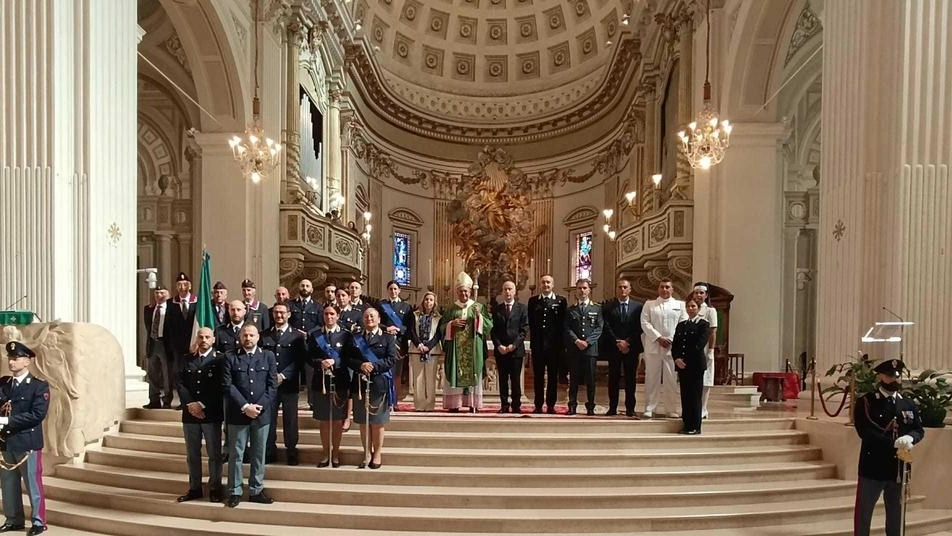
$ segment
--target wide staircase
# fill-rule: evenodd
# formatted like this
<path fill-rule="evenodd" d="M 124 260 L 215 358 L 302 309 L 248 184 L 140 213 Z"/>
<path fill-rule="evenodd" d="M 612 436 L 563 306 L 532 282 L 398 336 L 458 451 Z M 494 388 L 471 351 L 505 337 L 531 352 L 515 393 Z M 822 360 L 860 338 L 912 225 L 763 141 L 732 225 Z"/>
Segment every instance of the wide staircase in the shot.
<path fill-rule="evenodd" d="M 185 452 L 179 413 L 166 410 L 130 410 L 128 417 L 79 463 L 57 466 L 54 476 L 46 478 L 49 525 L 87 533 L 135 535 L 273 534 L 320 535 L 453 533 L 458 534 L 645 534 L 663 532 L 669 535 L 851 535 L 855 483 L 836 478 L 834 465 L 821 460 L 821 453 L 783 412 L 744 411 L 736 395 L 722 391 L 711 404 L 717 410 L 705 424 L 702 436 L 679 436 L 680 421 L 596 417 L 463 415 L 396 413 L 387 429 L 382 469 L 357 469 L 362 450 L 356 428 L 344 436 L 342 468 L 316 468 L 321 452 L 316 422 L 301 411 L 301 466 L 291 467 L 279 462 L 267 466 L 266 490 L 277 501 L 270 506 L 243 502 L 235 509 L 202 500 L 179 504 L 174 499 L 187 490 Z M 923 509 L 921 496 L 910 499 L 907 535 L 930 535 L 952 530 L 952 511 Z M 883 534 L 881 513 L 874 521 L 875 534 Z"/>

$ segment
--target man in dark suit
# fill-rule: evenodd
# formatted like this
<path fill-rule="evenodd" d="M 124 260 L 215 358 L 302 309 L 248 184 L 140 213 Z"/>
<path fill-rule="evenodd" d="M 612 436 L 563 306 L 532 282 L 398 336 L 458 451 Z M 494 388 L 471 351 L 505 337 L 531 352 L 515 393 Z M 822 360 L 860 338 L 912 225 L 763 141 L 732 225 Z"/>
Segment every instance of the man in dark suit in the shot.
<path fill-rule="evenodd" d="M 858 477 L 854 521 L 854 534 L 858 536 L 868 536 L 874 508 L 882 494 L 886 514 L 885 527 L 887 536 L 898 536 L 902 529 L 902 470 L 909 470 L 909 465 L 902 460 L 916 444 L 924 438 L 924 432 L 915 403 L 911 400 L 902 397 L 899 392 L 902 385 L 900 378 L 905 365 L 901 360 L 891 359 L 881 363 L 874 368 L 878 382 L 877 389 L 866 394 L 857 400 L 854 415 L 856 432 L 862 440 L 859 458 Z"/>
<path fill-rule="evenodd" d="M 586 409 L 589 416 L 595 415 L 595 367 L 598 354 L 598 342 L 603 329 L 603 320 L 601 307 L 590 300 L 591 284 L 588 279 L 579 279 L 576 284 L 576 293 L 577 303 L 567 310 L 565 322 L 565 343 L 573 366 L 570 377 L 568 415 L 576 415 L 578 387 L 581 381 L 585 381 L 587 393 Z"/>
<path fill-rule="evenodd" d="M 174 358 L 168 360 L 168 373 L 172 386 L 173 392 L 177 391 L 179 374 L 184 362 L 185 356 L 189 354 L 192 334 L 194 327 L 194 320 L 197 307 L 197 296 L 191 294 L 191 283 L 189 278 L 184 272 L 180 272 L 176 278 L 176 285 L 177 293 L 168 307 L 166 320 L 169 324 L 168 328 L 170 347 Z M 181 409 L 180 406 L 174 409 Z"/>
<path fill-rule="evenodd" d="M 243 299 L 246 311 L 245 321 L 250 322 L 258 327 L 260 334 L 270 328 L 271 320 L 266 306 L 256 298 L 256 285 L 251 279 L 246 279 L 241 283 Z"/>
<path fill-rule="evenodd" d="M 292 328 L 288 322 L 289 312 L 286 304 L 275 304 L 272 310 L 274 325 L 261 338 L 260 347 L 275 353 L 277 365 L 277 394 L 272 407 L 271 425 L 268 438 L 266 460 L 270 463 L 276 456 L 276 440 L 277 420 L 279 408 L 283 410 L 283 419 L 284 445 L 287 452 L 287 465 L 298 465 L 298 456 L 297 445 L 299 436 L 298 421 L 298 407 L 300 380 L 300 371 L 306 359 L 306 335 L 300 331 Z"/>
<path fill-rule="evenodd" d="M 4 407 L 0 420 L 0 435 L 4 440 L 0 446 L 4 463 L 10 466 L 20 464 L 15 470 L 0 469 L 0 485 L 5 521 L 0 528 L 0 532 L 25 529 L 25 515 L 23 505 L 21 481 L 25 485 L 31 506 L 31 527 L 26 534 L 35 536 L 47 530 L 44 491 L 42 484 L 42 451 L 44 444 L 42 423 L 47 414 L 50 398 L 50 389 L 47 383 L 31 375 L 29 369 L 35 355 L 33 351 L 20 342 L 12 341 L 5 346 L 11 375 L 0 378 L 0 406 Z"/>
<path fill-rule="evenodd" d="M 228 323 L 229 319 L 228 308 L 228 291 L 226 286 L 221 281 L 217 281 L 212 288 L 212 304 L 215 321 L 215 327 Z"/>
<path fill-rule="evenodd" d="M 239 334 L 245 322 L 246 311 L 244 302 L 240 300 L 234 300 L 228 304 L 228 311 L 229 319 L 227 323 L 218 326 L 215 330 L 215 349 L 222 354 L 236 352 L 240 349 Z"/>
<path fill-rule="evenodd" d="M 490 335 L 494 348 L 494 354 L 498 371 L 501 406 L 499 413 L 521 413 L 522 378 L 523 360 L 525 352 L 524 343 L 528 327 L 528 316 L 526 307 L 516 300 L 516 284 L 512 281 L 505 281 L 502 288 L 503 301 L 495 304 L 492 313 L 493 326 Z M 511 405 L 510 402 L 510 386 L 511 388 Z"/>
<path fill-rule="evenodd" d="M 626 416 L 631 417 L 635 416 L 636 396 L 636 376 L 640 354 L 644 351 L 641 339 L 642 331 L 640 320 L 643 304 L 630 298 L 631 284 L 627 279 L 619 279 L 616 284 L 616 297 L 602 304 L 604 327 L 600 350 L 603 357 L 607 357 L 609 362 L 609 408 L 605 414 L 610 416 L 618 414 L 619 390 L 623 371 L 624 381 Z"/>
<path fill-rule="evenodd" d="M 542 413 L 544 399 L 549 414 L 554 414 L 558 391 L 559 369 L 564 351 L 564 327 L 567 304 L 566 297 L 554 294 L 554 278 L 550 275 L 544 275 L 539 279 L 540 295 L 531 297 L 528 302 L 528 316 L 530 335 L 531 360 L 533 365 L 534 413 Z"/>
<path fill-rule="evenodd" d="M 165 287 L 159 285 L 153 290 L 154 303 L 144 307 L 143 318 L 146 335 L 146 353 L 147 359 L 146 366 L 149 402 L 142 407 L 147 409 L 170 408 L 173 397 L 172 380 L 168 373 L 169 369 L 168 360 L 173 359 L 173 353 L 170 347 L 170 340 L 168 336 L 170 324 L 167 317 L 169 292 Z"/>
<path fill-rule="evenodd" d="M 382 330 L 394 336 L 397 340 L 398 358 L 393 367 L 392 372 L 395 385 L 397 399 L 401 400 L 405 394 L 404 379 L 404 366 L 408 352 L 409 328 L 413 322 L 412 305 L 400 298 L 401 286 L 395 281 L 391 280 L 387 284 L 388 298 L 379 301 L 377 308 L 381 316 L 380 324 Z"/>
<path fill-rule="evenodd" d="M 228 468 L 228 497 L 224 504 L 229 507 L 236 507 L 240 502 L 242 494 L 243 471 L 241 461 L 250 438 L 250 456 L 249 501 L 264 504 L 271 504 L 274 500 L 264 493 L 265 459 L 266 446 L 271 420 L 271 407 L 275 394 L 277 370 L 275 357 L 272 352 L 258 347 L 259 334 L 255 325 L 249 323 L 241 328 L 240 337 L 241 348 L 237 352 L 227 354 L 222 381 L 225 393 L 228 446 L 229 453 Z"/>
<path fill-rule="evenodd" d="M 209 478 L 208 483 L 209 501 L 222 502 L 222 424 L 224 419 L 222 378 L 225 356 L 213 349 L 214 335 L 209 327 L 199 329 L 196 338 L 196 352 L 189 354 L 180 373 L 179 388 L 179 398 L 183 405 L 182 418 L 189 478 L 189 488 L 186 494 L 177 498 L 178 502 L 185 502 L 203 497 L 202 482 L 202 442 L 203 436 L 208 457 Z"/>

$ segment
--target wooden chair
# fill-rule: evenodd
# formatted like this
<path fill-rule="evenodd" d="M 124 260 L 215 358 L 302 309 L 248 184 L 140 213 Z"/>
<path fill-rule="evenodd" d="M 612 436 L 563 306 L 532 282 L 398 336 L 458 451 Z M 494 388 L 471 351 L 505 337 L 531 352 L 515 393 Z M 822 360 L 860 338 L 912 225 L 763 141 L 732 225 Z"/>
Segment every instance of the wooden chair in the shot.
<path fill-rule="evenodd" d="M 726 384 L 730 384 L 733 380 L 734 385 L 743 385 L 744 379 L 744 359 L 745 355 L 742 353 L 728 353 L 728 375 Z"/>

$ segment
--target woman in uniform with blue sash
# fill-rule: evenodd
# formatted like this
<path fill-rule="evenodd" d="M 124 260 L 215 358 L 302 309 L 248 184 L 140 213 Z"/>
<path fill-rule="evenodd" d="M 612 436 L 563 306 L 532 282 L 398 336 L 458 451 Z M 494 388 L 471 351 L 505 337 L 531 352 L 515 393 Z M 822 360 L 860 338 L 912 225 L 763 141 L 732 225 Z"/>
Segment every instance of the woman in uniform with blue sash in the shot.
<path fill-rule="evenodd" d="M 379 312 L 373 308 L 367 308 L 363 314 L 363 330 L 354 334 L 348 359 L 349 368 L 354 372 L 354 379 L 352 384 L 353 420 L 360 425 L 361 440 L 364 447 L 364 457 L 358 468 L 369 467 L 377 470 L 382 464 L 381 456 L 384 437 L 384 426 L 389 422 L 391 406 L 394 402 L 395 393 L 391 369 L 397 358 L 396 337 L 381 330 Z"/>
<path fill-rule="evenodd" d="M 346 353 L 352 345 L 351 333 L 341 328 L 338 322 L 340 313 L 335 305 L 326 305 L 323 310 L 323 326 L 312 333 L 313 360 L 312 365 L 314 372 L 311 384 L 314 416 L 319 422 L 323 456 L 317 465 L 320 469 L 329 465 L 335 468 L 340 467 L 340 449 L 344 423 L 347 418 L 347 405 L 350 389 L 351 373 L 346 361 Z"/>

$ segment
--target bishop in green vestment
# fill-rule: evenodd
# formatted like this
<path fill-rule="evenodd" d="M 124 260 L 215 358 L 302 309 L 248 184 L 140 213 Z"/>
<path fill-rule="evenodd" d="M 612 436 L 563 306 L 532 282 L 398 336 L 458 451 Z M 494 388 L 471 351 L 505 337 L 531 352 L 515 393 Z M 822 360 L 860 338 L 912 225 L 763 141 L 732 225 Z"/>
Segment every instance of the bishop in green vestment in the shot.
<path fill-rule="evenodd" d="M 484 306 L 471 298 L 473 280 L 462 271 L 456 279 L 456 302 L 446 309 L 441 319 L 441 327 L 445 335 L 443 343 L 445 357 L 443 395 L 443 407 L 451 411 L 458 411 L 460 407 L 468 406 L 473 414 L 482 407 L 482 378 L 486 349 L 485 338 L 492 327 L 492 321 Z"/>

